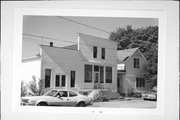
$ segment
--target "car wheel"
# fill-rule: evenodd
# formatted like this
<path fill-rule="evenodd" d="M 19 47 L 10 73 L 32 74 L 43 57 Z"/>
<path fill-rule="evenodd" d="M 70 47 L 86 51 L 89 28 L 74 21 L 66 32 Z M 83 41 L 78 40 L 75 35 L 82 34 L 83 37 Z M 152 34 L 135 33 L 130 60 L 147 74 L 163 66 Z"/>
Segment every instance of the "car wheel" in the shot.
<path fill-rule="evenodd" d="M 37 106 L 47 106 L 47 103 L 43 102 L 39 103 L 38 102 Z"/>
<path fill-rule="evenodd" d="M 79 102 L 77 105 L 77 107 L 85 107 L 85 103 L 83 102 Z"/>
<path fill-rule="evenodd" d="M 146 100 L 148 99 L 144 98 L 142 99 Z"/>

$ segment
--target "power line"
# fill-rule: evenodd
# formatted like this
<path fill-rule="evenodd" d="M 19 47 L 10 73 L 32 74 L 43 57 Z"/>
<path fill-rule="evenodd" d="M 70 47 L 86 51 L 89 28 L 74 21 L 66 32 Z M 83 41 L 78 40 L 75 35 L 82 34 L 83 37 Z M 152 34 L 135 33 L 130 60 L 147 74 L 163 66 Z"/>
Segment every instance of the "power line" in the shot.
<path fill-rule="evenodd" d="M 40 44 L 39 43 L 34 40 L 36 39 L 27 39 L 29 40 L 25 40 L 25 41 L 33 43 L 38 45 L 42 45 Z M 112 57 L 116 57 L 118 56 L 107 54 L 106 52 L 106 56 Z M 85 50 L 83 50 L 84 55 L 85 54 L 89 54 L 89 51 Z M 63 46 L 62 45 L 62 47 L 63 47 Z"/>
<path fill-rule="evenodd" d="M 76 43 L 74 42 L 73 42 L 61 39 L 52 38 L 43 36 L 35 35 L 24 33 L 23 34 L 23 35 L 27 36 L 36 37 L 44 39 L 42 40 L 47 39 L 57 41 L 62 41 L 70 43 Z"/>
<path fill-rule="evenodd" d="M 94 29 L 99 31 L 104 32 L 109 34 L 110 32 L 100 29 L 96 27 L 91 26 L 86 24 L 75 21 L 70 19 L 59 16 L 56 17 L 72 22 L 80 25 L 82 25 L 86 27 L 88 27 L 92 29 Z"/>
<path fill-rule="evenodd" d="M 53 38 L 43 36 L 35 35 L 24 33 L 23 34 L 23 35 L 28 36 L 34 37 L 43 38 L 43 42 L 45 39 L 53 40 L 58 42 L 62 41 L 67 43 L 76 44 L 78 43 L 76 42 L 74 42 L 66 40 Z M 85 44 L 80 43 L 78 44 L 83 45 L 93 46 L 95 45 Z M 107 48 L 106 46 L 106 49 L 116 50 L 112 48 Z M 98 47 L 102 47 L 97 45 L 96 45 Z M 50 42 L 49 40 L 48 42 Z M 37 38 L 37 40 L 38 40 L 38 39 Z M 42 41 L 42 40 L 41 39 L 41 41 Z M 116 49 L 117 49 L 117 48 L 116 47 Z"/>
<path fill-rule="evenodd" d="M 42 41 L 39 39 L 26 38 L 25 40 L 24 38 L 25 41 L 35 43 L 39 45 L 40 45 Z M 32 37 L 45 38 L 51 39 L 52 38 L 46 37 L 35 35 L 26 34 L 24 33 L 23 35 L 31 36 Z M 116 56 L 112 55 L 106 53 L 106 56 L 113 57 L 118 57 L 116 55 L 114 55 Z M 77 44 L 78 43 L 74 42 L 63 40 L 63 42 L 73 43 Z M 58 40 L 59 39 L 54 39 L 53 37 L 53 41 L 54 40 L 58 43 L 60 43 L 60 39 Z M 84 50 L 82 51 L 86 54 L 89 54 L 89 51 Z M 94 45 L 85 44 L 79 43 L 81 45 L 94 46 Z M 43 39 L 43 43 L 44 42 L 48 42 L 48 43 L 51 41 L 44 41 L 46 39 Z M 116 50 L 117 49 L 109 48 L 105 48 L 108 49 Z M 95 46 L 100 47 L 102 46 L 97 46 L 97 45 Z"/>

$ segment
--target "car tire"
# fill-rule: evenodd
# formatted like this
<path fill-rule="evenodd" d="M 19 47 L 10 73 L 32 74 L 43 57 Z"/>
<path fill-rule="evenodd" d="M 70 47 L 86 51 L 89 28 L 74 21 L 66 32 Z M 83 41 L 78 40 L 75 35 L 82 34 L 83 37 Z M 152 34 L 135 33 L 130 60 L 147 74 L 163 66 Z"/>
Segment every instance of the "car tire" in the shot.
<path fill-rule="evenodd" d="M 149 99 L 143 98 L 144 100 L 148 100 Z"/>
<path fill-rule="evenodd" d="M 83 102 L 79 102 L 77 105 L 77 107 L 85 107 L 85 103 Z"/>
<path fill-rule="evenodd" d="M 43 102 L 41 102 L 36 105 L 38 106 L 47 106 L 47 103 Z"/>

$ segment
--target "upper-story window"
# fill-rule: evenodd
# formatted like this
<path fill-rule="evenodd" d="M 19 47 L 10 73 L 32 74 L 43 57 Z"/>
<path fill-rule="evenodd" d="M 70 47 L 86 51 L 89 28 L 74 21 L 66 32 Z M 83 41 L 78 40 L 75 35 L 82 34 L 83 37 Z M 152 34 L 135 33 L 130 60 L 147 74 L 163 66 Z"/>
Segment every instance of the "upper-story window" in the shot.
<path fill-rule="evenodd" d="M 140 62 L 139 58 L 134 58 L 134 68 L 140 68 Z"/>
<path fill-rule="evenodd" d="M 97 47 L 95 45 L 93 48 L 93 58 L 97 58 Z"/>
<path fill-rule="evenodd" d="M 104 59 L 105 59 L 105 48 L 102 48 L 102 52 L 101 50 L 102 54 L 101 52 L 101 58 Z"/>

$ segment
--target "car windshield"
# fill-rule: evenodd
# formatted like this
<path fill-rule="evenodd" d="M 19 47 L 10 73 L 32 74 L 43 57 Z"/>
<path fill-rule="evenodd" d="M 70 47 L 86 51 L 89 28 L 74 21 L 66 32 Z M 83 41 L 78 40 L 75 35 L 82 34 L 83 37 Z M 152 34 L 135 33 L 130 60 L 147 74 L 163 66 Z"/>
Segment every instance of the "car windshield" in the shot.
<path fill-rule="evenodd" d="M 150 92 L 155 93 L 157 92 L 154 90 L 150 90 Z"/>
<path fill-rule="evenodd" d="M 43 95 L 46 96 L 53 96 L 59 91 L 55 90 L 51 90 L 53 91 L 48 92 L 45 94 Z"/>

